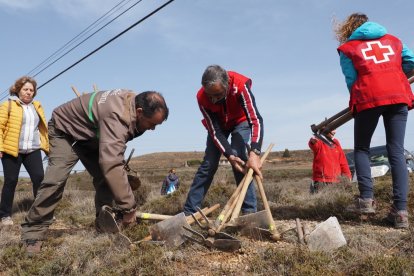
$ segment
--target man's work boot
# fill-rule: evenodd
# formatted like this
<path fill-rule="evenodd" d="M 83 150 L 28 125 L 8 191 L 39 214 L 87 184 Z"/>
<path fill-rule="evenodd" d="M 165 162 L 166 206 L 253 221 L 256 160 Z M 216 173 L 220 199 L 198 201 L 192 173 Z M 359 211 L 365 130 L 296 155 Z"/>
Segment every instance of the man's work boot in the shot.
<path fill-rule="evenodd" d="M 25 247 L 27 256 L 31 257 L 41 252 L 42 241 L 38 240 L 26 240 Z"/>

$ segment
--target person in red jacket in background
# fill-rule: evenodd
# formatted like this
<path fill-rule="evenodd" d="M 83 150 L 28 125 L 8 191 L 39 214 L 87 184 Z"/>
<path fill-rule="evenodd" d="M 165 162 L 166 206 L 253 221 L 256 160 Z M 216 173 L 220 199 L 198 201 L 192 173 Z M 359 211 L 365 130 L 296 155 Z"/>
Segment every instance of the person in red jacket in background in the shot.
<path fill-rule="evenodd" d="M 340 182 L 342 176 L 346 177 L 350 182 L 351 178 L 351 174 L 346 157 L 338 140 L 333 137 L 337 131 L 333 130 L 326 136 L 334 142 L 332 147 L 326 144 L 317 138 L 313 137 L 309 140 L 309 148 L 314 152 L 313 167 L 313 173 L 312 182 L 310 186 L 310 193 L 317 193 L 324 186 Z"/>

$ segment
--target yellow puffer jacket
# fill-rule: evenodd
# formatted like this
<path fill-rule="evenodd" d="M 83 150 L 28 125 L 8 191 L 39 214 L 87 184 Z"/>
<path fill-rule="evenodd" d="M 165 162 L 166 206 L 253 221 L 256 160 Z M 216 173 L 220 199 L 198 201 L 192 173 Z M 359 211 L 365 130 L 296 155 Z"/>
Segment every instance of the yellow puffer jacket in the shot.
<path fill-rule="evenodd" d="M 23 110 L 20 102 L 15 100 L 9 100 L 4 102 L 0 106 L 0 151 L 16 157 L 18 156 L 19 148 L 19 140 L 23 117 Z M 47 155 L 49 152 L 49 144 L 47 127 L 47 123 L 45 118 L 44 111 L 39 101 L 33 101 L 33 104 L 39 116 L 39 123 L 40 141 L 41 148 Z"/>

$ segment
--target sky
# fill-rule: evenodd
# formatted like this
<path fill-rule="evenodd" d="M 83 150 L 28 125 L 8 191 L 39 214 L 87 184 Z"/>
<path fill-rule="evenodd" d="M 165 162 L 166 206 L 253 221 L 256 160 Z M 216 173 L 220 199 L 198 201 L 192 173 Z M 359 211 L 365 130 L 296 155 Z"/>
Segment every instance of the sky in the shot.
<path fill-rule="evenodd" d="M 134 156 L 157 152 L 204 151 L 207 133 L 201 123 L 202 116 L 197 105 L 196 96 L 204 69 L 211 64 L 218 64 L 228 70 L 233 70 L 251 78 L 253 82 L 252 89 L 259 110 L 264 119 L 264 134 L 263 149 L 273 142 L 275 151 L 307 149 L 307 143 L 312 134 L 310 125 L 319 123 L 347 107 L 349 95 L 339 64 L 339 59 L 336 49 L 338 45 L 333 30 L 333 21 L 343 21 L 349 14 L 356 12 L 366 13 L 370 19 L 385 26 L 390 33 L 400 38 L 409 48 L 414 49 L 413 20 L 407 1 L 350 0 L 176 0 L 169 5 L 87 59 L 40 89 L 36 98 L 42 103 L 48 120 L 54 108 L 74 98 L 75 94 L 71 90 L 72 85 L 82 92 L 91 92 L 94 84 L 101 90 L 127 88 L 135 91 L 156 90 L 164 95 L 170 110 L 169 119 L 157 128 L 128 143 L 127 154 L 134 148 Z M 120 0 L 0 0 L 0 92 L 7 91 L 17 78 L 28 73 L 49 56 L 117 4 Z M 167 1 L 142 0 L 139 4 L 52 66 L 35 77 L 38 84 L 42 84 Z M 353 148 L 353 121 L 337 129 L 337 136 L 343 148 Z M 414 115 L 411 111 L 408 120 L 406 135 L 406 149 L 414 150 Z M 385 133 L 381 120 L 372 140 L 372 146 L 385 145 Z"/>

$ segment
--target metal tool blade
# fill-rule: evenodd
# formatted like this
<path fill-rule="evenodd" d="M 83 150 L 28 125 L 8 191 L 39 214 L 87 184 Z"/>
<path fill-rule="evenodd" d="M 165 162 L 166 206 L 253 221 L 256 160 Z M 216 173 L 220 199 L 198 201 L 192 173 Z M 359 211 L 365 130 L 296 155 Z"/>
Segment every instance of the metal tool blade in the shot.
<path fill-rule="evenodd" d="M 182 226 L 190 227 L 184 214 L 185 213 L 180 213 L 170 218 L 160 222 L 154 225 L 150 228 L 150 232 L 152 240 L 161 241 L 165 241 L 165 244 L 169 247 L 176 247 L 180 245 L 186 241 L 186 239 L 184 236 L 185 230 Z"/>
<path fill-rule="evenodd" d="M 105 233 L 116 233 L 120 232 L 120 229 L 115 219 L 115 215 L 112 211 L 112 209 L 108 206 L 103 206 L 97 218 L 97 225 L 99 229 L 99 231 L 101 231 Z"/>

